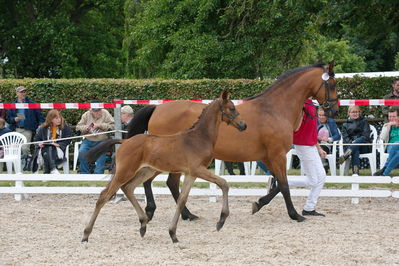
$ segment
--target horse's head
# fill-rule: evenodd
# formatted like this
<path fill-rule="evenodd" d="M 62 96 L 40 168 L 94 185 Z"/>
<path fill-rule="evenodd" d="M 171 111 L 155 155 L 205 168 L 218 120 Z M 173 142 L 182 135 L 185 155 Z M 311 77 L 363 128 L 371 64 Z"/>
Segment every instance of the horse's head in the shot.
<path fill-rule="evenodd" d="M 315 96 L 321 106 L 324 110 L 326 115 L 329 117 L 334 117 L 338 110 L 338 100 L 336 88 L 336 81 L 334 77 L 334 62 L 329 62 L 323 66 L 323 73 L 320 78 L 321 84 L 317 91 Z"/>
<path fill-rule="evenodd" d="M 228 97 L 228 93 L 225 89 L 221 94 L 219 101 L 220 105 L 220 110 L 222 114 L 221 119 L 222 117 L 222 121 L 226 122 L 228 125 L 231 124 L 239 130 L 244 131 L 247 127 L 246 123 L 239 118 L 239 114 L 236 109 L 234 104 Z"/>

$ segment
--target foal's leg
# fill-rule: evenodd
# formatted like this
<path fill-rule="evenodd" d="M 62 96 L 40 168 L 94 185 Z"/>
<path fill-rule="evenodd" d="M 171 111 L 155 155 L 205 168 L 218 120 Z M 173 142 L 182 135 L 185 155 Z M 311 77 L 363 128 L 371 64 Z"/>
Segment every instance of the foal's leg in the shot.
<path fill-rule="evenodd" d="M 178 199 L 175 213 L 170 226 L 169 229 L 169 233 L 173 243 L 177 243 L 178 241 L 176 234 L 177 225 L 181 212 L 184 207 L 188 197 L 191 188 L 195 180 L 195 178 L 190 176 L 191 175 L 186 174 L 184 180 L 182 190 Z"/>
<path fill-rule="evenodd" d="M 268 194 L 260 198 L 257 202 L 253 203 L 252 208 L 252 215 L 258 211 L 265 205 L 269 203 L 280 191 L 283 195 L 286 205 L 288 213 L 291 219 L 296 220 L 300 222 L 305 220 L 305 218 L 297 213 L 291 199 L 286 172 L 286 156 L 284 155 L 282 156 L 278 156 L 274 158 L 274 163 L 267 164 L 270 168 L 271 171 L 278 180 L 278 186 L 270 190 Z"/>
<path fill-rule="evenodd" d="M 121 187 L 123 191 L 135 209 L 139 217 L 139 221 L 141 225 L 140 230 L 140 234 L 142 238 L 145 234 L 146 230 L 146 226 L 149 221 L 149 219 L 147 215 L 143 210 L 134 195 L 134 190 L 137 186 L 145 181 L 154 177 L 154 173 L 160 173 L 148 167 L 145 168 L 141 168 L 135 175 L 132 179 L 132 180 L 125 184 Z"/>
<path fill-rule="evenodd" d="M 113 178 L 104 190 L 100 193 L 100 197 L 97 201 L 96 206 L 94 212 L 91 217 L 90 221 L 84 230 L 84 234 L 82 240 L 82 242 L 87 242 L 88 238 L 92 231 L 94 224 L 99 213 L 101 209 L 105 204 L 105 203 L 109 201 L 112 196 L 116 193 L 120 186 L 115 180 L 119 179 L 117 178 L 119 177 L 115 176 Z"/>
<path fill-rule="evenodd" d="M 169 175 L 166 183 L 170 190 L 175 200 L 175 202 L 177 202 L 180 194 L 179 188 L 180 182 L 180 178 L 181 174 L 179 173 L 169 173 Z M 190 221 L 198 219 L 199 217 L 191 213 L 185 205 L 181 213 L 183 221 L 184 220 L 190 220 Z"/>
<path fill-rule="evenodd" d="M 225 179 L 222 178 L 216 175 L 215 175 L 206 168 L 202 166 L 196 170 L 194 174 L 198 177 L 208 181 L 214 183 L 219 186 L 219 187 L 222 191 L 223 198 L 223 202 L 222 209 L 219 221 L 217 223 L 217 231 L 219 231 L 223 226 L 227 217 L 228 217 L 229 213 L 228 195 L 229 187 Z"/>
<path fill-rule="evenodd" d="M 145 234 L 146 230 L 146 225 L 150 219 L 147 216 L 144 212 L 134 195 L 134 190 L 137 185 L 133 182 L 129 182 L 129 183 L 122 186 L 122 189 L 125 194 L 135 209 L 139 217 L 139 221 L 141 225 L 140 230 L 140 234 L 142 238 Z"/>

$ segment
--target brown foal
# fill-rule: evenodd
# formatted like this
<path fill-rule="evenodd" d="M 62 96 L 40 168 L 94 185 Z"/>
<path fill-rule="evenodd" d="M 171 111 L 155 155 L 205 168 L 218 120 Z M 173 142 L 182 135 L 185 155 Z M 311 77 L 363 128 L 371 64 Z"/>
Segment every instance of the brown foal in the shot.
<path fill-rule="evenodd" d="M 158 173 L 163 171 L 173 173 L 184 173 L 184 180 L 181 193 L 177 203 L 176 211 L 169 229 L 170 237 L 174 243 L 178 242 L 176 234 L 178 219 L 185 204 L 194 181 L 198 177 L 218 185 L 223 193 L 223 202 L 221 214 L 216 229 L 220 230 L 229 214 L 228 197 L 228 185 L 224 179 L 215 175 L 207 169 L 213 158 L 213 153 L 220 125 L 222 121 L 232 125 L 241 131 L 246 130 L 246 124 L 239 119 L 239 115 L 232 101 L 228 99 L 227 91 L 223 91 L 220 98 L 211 103 L 204 109 L 196 123 L 189 129 L 177 134 L 165 136 L 160 136 L 140 134 L 126 140 L 110 140 L 96 147 L 88 152 L 89 161 L 91 153 L 95 154 L 103 152 L 116 143 L 122 143 L 116 154 L 116 170 L 114 176 L 100 195 L 89 223 L 85 228 L 82 242 L 87 241 L 100 210 L 111 197 L 121 188 L 137 212 L 141 224 L 140 235 L 144 237 L 149 219 L 140 206 L 133 193 L 135 188 Z M 174 156 L 170 156 L 170 151 L 174 151 Z"/>

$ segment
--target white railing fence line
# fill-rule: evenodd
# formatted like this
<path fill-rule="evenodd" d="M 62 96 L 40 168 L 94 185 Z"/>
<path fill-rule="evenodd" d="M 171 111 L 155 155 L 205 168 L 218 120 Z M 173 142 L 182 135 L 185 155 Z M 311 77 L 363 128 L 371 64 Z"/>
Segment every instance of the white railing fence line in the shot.
<path fill-rule="evenodd" d="M 63 187 L 45 186 L 37 186 L 25 187 L 23 181 L 109 181 L 111 175 L 107 174 L 99 175 L 64 174 L 60 175 L 38 174 L 0 174 L 0 181 L 15 181 L 15 186 L 0 186 L 0 194 L 15 194 L 15 200 L 21 200 L 29 194 L 99 194 L 105 187 L 81 186 L 77 187 L 67 186 Z M 359 198 L 382 197 L 390 197 L 399 198 L 399 191 L 394 191 L 389 188 L 367 189 L 360 188 L 360 184 L 399 184 L 399 177 L 379 176 L 327 176 L 326 183 L 352 184 L 349 189 L 323 189 L 321 193 L 321 197 L 345 197 L 352 198 L 352 203 L 359 203 Z M 254 175 L 238 176 L 222 175 L 229 183 L 233 182 L 238 183 L 264 183 L 264 187 L 256 188 L 236 188 L 230 187 L 229 196 L 264 196 L 267 192 L 267 186 L 270 176 Z M 202 196 L 209 196 L 211 201 L 214 201 L 215 197 L 222 195 L 222 191 L 215 186 L 207 186 L 207 188 L 192 188 L 189 195 Z M 169 195 L 171 191 L 166 187 L 153 186 L 153 191 L 154 195 Z M 291 188 L 291 196 L 308 196 L 309 189 L 295 188 Z M 144 190 L 141 186 L 135 189 L 135 195 L 144 195 Z M 167 175 L 163 174 L 156 177 L 155 181 L 166 181 Z M 196 183 L 210 183 L 197 178 Z M 288 176 L 288 178 L 305 178 L 300 176 Z M 124 194 L 120 189 L 117 194 Z"/>

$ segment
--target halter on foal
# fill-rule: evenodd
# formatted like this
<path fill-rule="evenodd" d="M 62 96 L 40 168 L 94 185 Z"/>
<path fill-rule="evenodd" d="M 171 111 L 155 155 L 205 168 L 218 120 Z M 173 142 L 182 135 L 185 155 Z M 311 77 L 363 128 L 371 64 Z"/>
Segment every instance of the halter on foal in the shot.
<path fill-rule="evenodd" d="M 110 140 L 94 149 L 94 153 L 106 151 L 111 146 L 117 143 L 122 143 L 116 155 L 116 170 L 115 174 L 107 186 L 101 193 L 90 221 L 84 231 L 82 242 L 87 241 L 99 212 L 106 202 L 121 188 L 136 210 L 141 224 L 140 235 L 144 236 L 149 219 L 138 203 L 133 193 L 134 189 L 157 173 L 162 171 L 185 174 L 181 195 L 178 201 L 175 214 L 168 231 L 173 242 L 178 242 L 176 235 L 176 230 L 179 216 L 186 202 L 190 190 L 197 176 L 220 186 L 223 193 L 223 205 L 220 218 L 217 224 L 217 231 L 222 228 L 229 213 L 228 198 L 228 186 L 226 181 L 210 172 L 207 168 L 213 158 L 213 152 L 221 122 L 223 121 L 242 131 L 246 129 L 246 124 L 238 118 L 239 114 L 236 110 L 234 104 L 227 96 L 227 91 L 223 91 L 219 99 L 215 100 L 204 109 L 196 123 L 189 129 L 179 134 L 164 136 L 147 135 L 141 134 L 126 140 Z M 175 156 L 170 156 L 171 150 L 175 152 Z"/>

